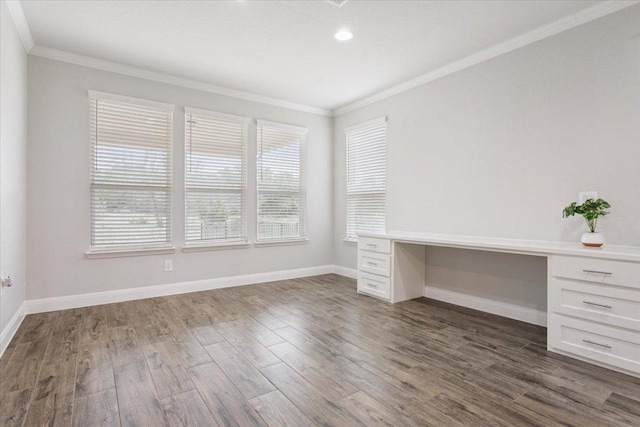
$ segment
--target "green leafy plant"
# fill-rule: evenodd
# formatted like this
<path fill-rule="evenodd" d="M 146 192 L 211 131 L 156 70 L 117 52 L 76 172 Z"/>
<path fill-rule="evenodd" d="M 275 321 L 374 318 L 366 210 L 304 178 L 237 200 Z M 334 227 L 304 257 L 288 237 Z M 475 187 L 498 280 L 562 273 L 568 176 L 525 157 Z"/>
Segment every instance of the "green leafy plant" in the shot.
<path fill-rule="evenodd" d="M 575 202 L 564 208 L 563 213 L 563 217 L 566 218 L 577 214 L 583 216 L 591 232 L 596 232 L 597 221 L 599 217 L 609 214 L 609 212 L 605 210 L 611 207 L 609 203 L 602 199 L 587 199 L 583 204 L 579 205 Z"/>

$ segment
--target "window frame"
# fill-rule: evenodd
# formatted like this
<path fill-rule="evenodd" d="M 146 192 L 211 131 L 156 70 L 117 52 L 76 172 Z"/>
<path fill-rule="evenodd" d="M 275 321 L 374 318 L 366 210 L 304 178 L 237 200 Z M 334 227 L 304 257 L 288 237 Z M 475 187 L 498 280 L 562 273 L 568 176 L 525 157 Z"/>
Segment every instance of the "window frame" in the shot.
<path fill-rule="evenodd" d="M 386 159 L 387 149 L 387 124 L 386 115 L 378 118 L 374 119 L 351 126 L 344 129 L 345 139 L 345 216 L 345 235 L 344 242 L 354 244 L 358 242 L 357 229 L 353 230 L 353 234 L 350 234 L 349 225 L 349 199 L 355 195 L 372 194 L 372 193 L 355 192 L 350 195 L 349 189 L 350 177 L 350 165 L 349 152 L 350 134 L 369 128 L 373 128 L 384 125 L 385 129 L 384 143 L 385 159 L 384 165 L 385 181 L 384 191 L 380 193 L 384 198 L 383 208 L 384 218 L 384 229 L 380 230 L 381 234 L 386 231 L 386 212 L 387 190 L 387 163 Z M 354 227 L 358 225 L 354 223 Z"/>
<path fill-rule="evenodd" d="M 184 235 L 184 243 L 182 249 L 183 252 L 192 252 L 206 250 L 241 248 L 245 248 L 250 246 L 248 234 L 249 213 L 248 204 L 248 144 L 249 126 L 251 119 L 247 117 L 189 107 L 185 107 L 184 110 L 184 177 L 183 194 L 184 227 L 183 231 Z M 189 141 L 187 139 L 187 120 L 189 116 L 194 114 L 208 117 L 214 119 L 219 119 L 238 123 L 242 125 L 242 168 L 243 166 L 242 177 L 243 187 L 241 188 L 242 210 L 242 236 L 236 240 L 225 240 L 217 242 L 213 240 L 187 241 L 187 197 L 188 193 L 187 170 L 187 153 Z"/>
<path fill-rule="evenodd" d="M 136 256 L 176 252 L 173 243 L 173 201 L 174 133 L 175 105 L 166 103 L 92 90 L 88 90 L 88 113 L 91 114 L 92 102 L 97 102 L 101 100 L 130 104 L 135 106 L 153 108 L 168 113 L 169 136 L 166 149 L 167 157 L 167 172 L 166 179 L 167 185 L 159 188 L 164 188 L 168 196 L 166 215 L 167 221 L 166 238 L 165 242 L 145 244 L 125 244 L 98 246 L 94 246 L 94 192 L 96 188 L 113 186 L 113 184 L 94 184 L 95 166 L 95 153 L 97 141 L 96 129 L 97 125 L 94 118 L 89 115 L 89 140 L 90 144 L 89 159 L 89 171 L 90 243 L 89 249 L 85 252 L 85 256 L 90 259 L 95 258 L 104 258 L 124 256 Z M 132 189 L 141 190 L 150 186 L 140 185 L 130 185 Z"/>
<path fill-rule="evenodd" d="M 255 212 L 256 238 L 255 247 L 307 243 L 309 240 L 307 230 L 307 144 L 308 130 L 306 127 L 258 119 L 256 124 L 256 149 L 255 198 L 256 208 Z M 260 163 L 259 158 L 259 152 L 261 144 L 261 137 L 260 132 L 263 127 L 279 128 L 300 133 L 302 138 L 300 145 L 300 154 L 299 167 L 300 171 L 299 186 L 299 191 L 295 192 L 287 192 L 290 194 L 301 194 L 303 202 L 303 210 L 299 215 L 299 236 L 291 238 L 260 238 L 259 230 L 260 216 L 260 207 L 259 205 L 260 195 L 265 193 L 260 191 L 260 180 L 258 168 Z M 272 191 L 267 193 L 279 194 L 283 194 L 283 192 Z"/>

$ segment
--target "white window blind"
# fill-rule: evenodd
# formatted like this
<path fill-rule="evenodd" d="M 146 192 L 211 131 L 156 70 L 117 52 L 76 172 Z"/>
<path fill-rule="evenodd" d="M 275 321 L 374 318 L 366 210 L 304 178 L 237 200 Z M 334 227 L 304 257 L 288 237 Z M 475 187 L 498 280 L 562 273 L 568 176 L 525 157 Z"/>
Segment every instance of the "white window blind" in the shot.
<path fill-rule="evenodd" d="M 91 146 L 90 167 L 91 203 L 91 249 L 96 251 L 120 248 L 149 248 L 169 246 L 171 241 L 171 206 L 173 106 L 149 101 L 90 91 L 90 142 Z"/>
<path fill-rule="evenodd" d="M 347 146 L 347 209 L 346 218 L 347 240 L 356 240 L 358 232 L 373 231 L 385 231 L 386 169 L 386 121 L 384 117 L 345 129 Z"/>
<path fill-rule="evenodd" d="M 259 120 L 257 128 L 257 200 L 258 207 L 257 224 L 257 241 L 273 241 L 302 239 L 306 237 L 305 220 L 306 189 L 304 152 L 307 129 L 299 127 Z"/>
<path fill-rule="evenodd" d="M 247 171 L 247 128 L 249 119 L 235 116 L 186 108 L 185 113 L 185 239 L 187 244 L 210 244 L 247 241 L 247 208 L 246 193 Z"/>

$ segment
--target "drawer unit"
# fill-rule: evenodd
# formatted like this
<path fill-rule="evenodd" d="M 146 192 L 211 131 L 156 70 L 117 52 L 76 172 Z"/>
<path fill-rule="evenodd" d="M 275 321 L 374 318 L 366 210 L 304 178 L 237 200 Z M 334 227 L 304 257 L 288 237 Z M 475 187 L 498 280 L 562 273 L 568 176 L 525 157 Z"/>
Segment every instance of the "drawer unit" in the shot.
<path fill-rule="evenodd" d="M 365 273 L 360 271 L 358 274 L 357 287 L 358 292 L 361 293 L 379 297 L 385 299 L 390 299 L 390 278 Z"/>
<path fill-rule="evenodd" d="M 369 273 L 390 277 L 391 265 L 391 255 L 368 251 L 358 250 L 358 270 Z"/>
<path fill-rule="evenodd" d="M 628 289 L 613 286 L 581 282 L 563 279 L 551 278 L 549 285 L 551 308 L 552 312 L 573 316 L 614 326 L 640 331 L 640 290 Z"/>
<path fill-rule="evenodd" d="M 599 362 L 631 371 L 635 373 L 640 373 L 640 334 L 630 331 L 581 320 L 557 314 L 551 314 L 548 335 L 550 347 L 558 349 Z"/>
<path fill-rule="evenodd" d="M 358 249 L 382 253 L 387 254 L 391 254 L 391 240 L 387 239 L 381 239 L 368 237 L 358 236 Z"/>
<path fill-rule="evenodd" d="M 605 284 L 622 286 L 636 288 L 640 289 L 640 263 L 636 263 L 594 258 L 563 256 L 552 256 L 551 261 L 551 276 Z"/>

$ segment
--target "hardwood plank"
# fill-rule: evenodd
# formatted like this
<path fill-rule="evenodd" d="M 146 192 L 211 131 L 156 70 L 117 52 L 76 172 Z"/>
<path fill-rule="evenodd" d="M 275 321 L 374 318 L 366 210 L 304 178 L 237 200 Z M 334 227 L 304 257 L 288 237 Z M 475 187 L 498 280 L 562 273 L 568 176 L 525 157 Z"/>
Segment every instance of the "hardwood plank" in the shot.
<path fill-rule="evenodd" d="M 238 329 L 231 332 L 224 330 L 221 333 L 240 353 L 256 367 L 260 368 L 275 364 L 280 362 L 280 359 L 278 358 L 265 347 L 247 334 L 242 333 L 238 333 Z"/>
<path fill-rule="evenodd" d="M 211 363 L 197 366 L 188 370 L 195 385 L 212 415 L 219 425 L 224 426 L 265 426 L 264 422 L 220 368 L 214 363 Z"/>
<path fill-rule="evenodd" d="M 603 406 L 605 410 L 607 410 L 617 414 L 621 417 L 624 417 L 631 424 L 640 425 L 640 395 L 638 400 L 629 398 L 613 392 L 610 397 L 606 401 Z"/>
<path fill-rule="evenodd" d="M 82 320 L 79 326 L 79 334 L 81 342 L 86 343 L 93 341 L 100 341 L 108 339 L 107 321 L 108 315 L 106 306 L 93 306 L 81 309 L 81 314 Z"/>
<path fill-rule="evenodd" d="M 206 348 L 210 353 L 219 367 L 220 367 L 246 399 L 251 399 L 276 389 L 257 369 L 240 354 L 227 351 L 229 344 L 225 342 L 211 345 Z"/>
<path fill-rule="evenodd" d="M 313 422 L 321 425 L 334 426 L 365 426 L 356 417 L 333 402 L 325 398 L 318 389 L 308 382 L 291 368 L 284 363 L 274 365 L 263 368 L 261 371 L 290 401 L 304 412 Z"/>
<path fill-rule="evenodd" d="M 81 343 L 79 356 L 77 360 L 76 375 L 76 397 L 92 394 L 115 387 L 113 372 L 113 367 L 111 357 L 110 344 L 108 340 L 95 341 L 92 339 L 86 342 Z"/>
<path fill-rule="evenodd" d="M 163 399 L 172 396 L 181 394 L 194 389 L 194 385 L 182 364 L 180 358 L 174 356 L 175 352 L 170 348 L 171 344 L 161 342 L 142 346 L 144 351 L 150 373 L 157 390 L 159 399 Z"/>
<path fill-rule="evenodd" d="M 0 382 L 0 392 L 2 394 L 34 387 L 39 370 L 43 362 L 48 344 L 48 339 L 30 342 L 17 345 L 11 360 L 4 366 L 0 372 L 1 381 Z"/>
<path fill-rule="evenodd" d="M 115 389 L 109 389 L 97 393 L 86 395 L 76 399 L 75 403 L 75 407 L 73 425 L 79 427 L 93 426 L 116 427 L 120 426 L 117 397 Z"/>
<path fill-rule="evenodd" d="M 341 379 L 341 373 L 339 368 L 334 365 L 324 362 L 319 358 L 313 358 L 309 356 L 297 349 L 289 343 L 284 343 L 268 347 L 272 352 L 302 377 L 317 388 L 323 396 L 330 400 L 336 401 L 359 390 L 356 387 L 347 381 Z"/>
<path fill-rule="evenodd" d="M 163 407 L 167 416 L 168 424 L 171 427 L 194 427 L 207 426 L 216 427 L 218 424 L 213 417 L 198 392 L 194 390 L 162 400 Z"/>
<path fill-rule="evenodd" d="M 60 312 L 55 312 L 53 313 L 42 313 L 27 315 L 23 321 L 23 323 L 14 337 L 14 339 L 18 339 L 20 343 L 41 341 L 47 338 L 53 332 L 54 322 L 51 320 Z"/>
<path fill-rule="evenodd" d="M 76 364 L 74 360 L 58 363 L 47 363 L 41 370 L 28 411 L 25 425 L 29 426 L 44 425 L 70 425 L 72 422 L 75 382 L 75 370 Z"/>
<path fill-rule="evenodd" d="M 266 312 L 254 314 L 253 313 L 252 317 L 266 327 L 271 330 L 282 328 L 287 326 L 287 324 L 283 322 L 276 317 Z"/>
<path fill-rule="evenodd" d="M 118 366 L 143 361 L 145 358 L 137 337 L 136 331 L 133 326 L 119 326 L 109 329 L 111 357 L 114 366 Z"/>
<path fill-rule="evenodd" d="M 22 426 L 24 422 L 29 404 L 31 399 L 32 389 L 23 389 L 2 394 L 0 401 L 0 426 L 12 427 L 15 426 Z"/>
<path fill-rule="evenodd" d="M 206 346 L 224 341 L 225 339 L 216 328 L 212 325 L 207 325 L 192 329 L 192 333 L 202 346 Z"/>
<path fill-rule="evenodd" d="M 314 425 L 308 417 L 306 416 L 279 391 L 275 390 L 261 396 L 255 397 L 249 401 L 252 406 L 270 427 L 303 427 L 308 426 L 310 427 Z"/>
<path fill-rule="evenodd" d="M 123 427 L 130 426 L 160 426 L 166 424 L 166 418 L 161 404 L 157 396 L 156 391 L 144 360 L 133 363 L 114 367 L 114 371 L 120 419 Z"/>
<path fill-rule="evenodd" d="M 369 426 L 373 425 L 378 426 L 394 427 L 402 423 L 401 417 L 394 413 L 379 402 L 372 398 L 362 391 L 360 391 L 345 397 L 337 402 L 344 409 L 355 416 L 365 425 Z"/>
<path fill-rule="evenodd" d="M 585 404 L 565 396 L 561 393 L 542 387 L 537 387 L 518 398 L 515 403 L 558 422 L 573 425 L 592 425 L 621 426 L 628 425 L 623 417 L 614 411 L 607 411 L 600 405 Z"/>

